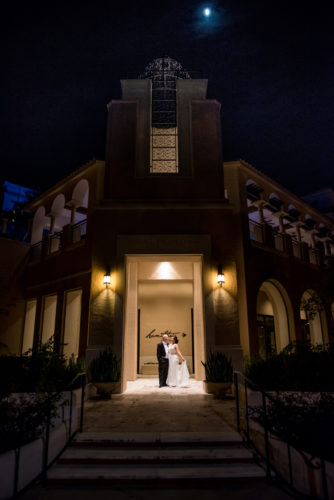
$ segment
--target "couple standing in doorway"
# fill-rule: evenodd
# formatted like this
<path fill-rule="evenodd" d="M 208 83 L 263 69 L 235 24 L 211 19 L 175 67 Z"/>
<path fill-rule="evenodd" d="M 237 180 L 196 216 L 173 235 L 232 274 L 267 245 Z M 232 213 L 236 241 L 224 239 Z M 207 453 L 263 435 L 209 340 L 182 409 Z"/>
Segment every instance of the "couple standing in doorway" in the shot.
<path fill-rule="evenodd" d="M 187 387 L 189 384 L 189 373 L 185 358 L 183 357 L 178 345 L 178 339 L 176 336 L 170 337 L 166 334 L 164 334 L 161 341 L 157 347 L 157 356 L 159 364 L 159 387 Z"/>

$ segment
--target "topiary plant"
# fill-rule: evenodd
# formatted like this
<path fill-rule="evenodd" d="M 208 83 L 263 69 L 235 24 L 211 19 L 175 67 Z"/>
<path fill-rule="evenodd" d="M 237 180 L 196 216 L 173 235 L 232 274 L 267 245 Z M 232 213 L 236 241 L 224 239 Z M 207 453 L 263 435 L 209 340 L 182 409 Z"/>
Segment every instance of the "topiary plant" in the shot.
<path fill-rule="evenodd" d="M 232 382 L 233 369 L 232 362 L 231 358 L 227 358 L 225 354 L 221 352 L 215 352 L 209 351 L 206 362 L 201 361 L 205 369 L 206 381 L 209 382 Z"/>
<path fill-rule="evenodd" d="M 89 378 L 91 382 L 118 382 L 120 379 L 121 371 L 120 366 L 120 362 L 117 357 L 113 353 L 111 348 L 106 348 L 104 351 L 100 352 L 99 356 L 92 361 L 89 367 Z"/>

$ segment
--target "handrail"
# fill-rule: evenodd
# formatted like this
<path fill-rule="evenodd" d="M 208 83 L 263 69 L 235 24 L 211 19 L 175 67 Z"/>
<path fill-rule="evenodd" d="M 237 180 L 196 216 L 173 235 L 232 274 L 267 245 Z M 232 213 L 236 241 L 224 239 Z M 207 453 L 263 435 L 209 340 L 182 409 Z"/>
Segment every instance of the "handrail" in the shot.
<path fill-rule="evenodd" d="M 61 250 L 62 238 L 63 231 L 59 231 L 61 232 L 54 232 L 53 234 L 49 234 L 49 238 L 48 253 L 50 254 L 58 251 Z M 54 250 L 53 246 L 53 242 L 56 241 L 58 241 L 58 248 L 57 246 Z"/>
<path fill-rule="evenodd" d="M 310 497 L 297 490 L 294 485 L 293 470 L 293 463 L 291 457 L 291 443 L 286 441 L 289 472 L 289 479 L 285 478 L 276 468 L 270 459 L 270 453 L 269 434 L 271 430 L 268 424 L 267 401 L 276 403 L 277 399 L 267 392 L 262 389 L 242 373 L 238 371 L 234 371 L 233 378 L 234 382 L 236 406 L 237 430 L 257 452 L 264 460 L 266 465 L 266 477 L 269 482 L 271 479 L 271 471 L 285 483 L 293 492 L 298 494 L 306 498 Z M 249 427 L 249 415 L 248 388 L 258 391 L 261 395 L 263 417 L 263 421 L 262 425 L 264 430 L 264 454 L 251 438 Z M 320 456 L 320 463 L 321 475 L 323 494 L 323 500 L 329 500 L 328 488 L 325 465 L 325 460 Z M 239 386 L 239 379 L 242 379 L 245 393 L 245 429 L 242 427 L 241 420 Z M 298 452 L 302 451 L 295 448 Z"/>
<path fill-rule="evenodd" d="M 28 411 L 28 415 L 34 413 L 38 414 L 41 409 L 46 408 L 47 417 L 43 425 L 44 427 L 45 437 L 43 441 L 43 454 L 42 471 L 27 484 L 21 491 L 25 490 L 38 479 L 41 478 L 45 483 L 47 471 L 58 458 L 71 441 L 76 434 L 83 431 L 84 404 L 85 394 L 86 372 L 81 372 L 77 374 L 65 388 L 51 395 L 38 405 L 32 408 Z M 70 409 L 69 430 L 65 445 L 59 453 L 54 458 L 49 464 L 48 462 L 48 457 L 50 433 L 52 415 L 51 408 L 51 403 L 58 398 L 65 392 L 70 391 Z M 72 432 L 73 387 L 74 382 L 81 377 L 81 402 L 79 428 Z M 19 472 L 20 450 L 25 443 L 22 443 L 14 448 L 15 456 L 15 463 L 14 486 L 13 490 L 15 498 L 18 494 Z M 17 421 L 23 421 L 27 418 L 27 414 L 18 416 Z"/>
<path fill-rule="evenodd" d="M 87 226 L 87 218 L 86 218 L 81 221 L 71 226 L 71 242 L 74 243 L 83 239 L 86 238 Z M 78 239 L 78 235 L 75 234 L 78 229 L 80 232 L 79 237 Z"/>

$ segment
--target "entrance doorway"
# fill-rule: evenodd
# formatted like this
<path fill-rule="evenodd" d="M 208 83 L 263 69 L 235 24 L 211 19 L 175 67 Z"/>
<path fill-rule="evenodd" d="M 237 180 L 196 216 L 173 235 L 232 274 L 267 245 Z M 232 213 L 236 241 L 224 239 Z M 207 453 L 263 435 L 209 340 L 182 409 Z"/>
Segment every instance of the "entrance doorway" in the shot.
<path fill-rule="evenodd" d="M 194 372 L 193 345 L 193 285 L 192 281 L 165 281 L 157 280 L 155 281 L 138 281 L 138 328 L 137 371 L 137 375 L 158 375 L 158 367 L 156 355 L 157 345 L 164 333 L 170 336 L 177 336 L 182 354 L 186 360 L 190 374 Z"/>
<path fill-rule="evenodd" d="M 158 368 L 156 355 L 157 345 L 164 333 L 178 336 L 180 350 L 186 359 L 189 372 L 198 380 L 203 380 L 204 373 L 201 362 L 204 358 L 205 349 L 202 288 L 202 255 L 126 255 L 126 284 L 125 319 L 123 345 L 123 382 L 136 380 L 138 376 L 158 376 Z"/>

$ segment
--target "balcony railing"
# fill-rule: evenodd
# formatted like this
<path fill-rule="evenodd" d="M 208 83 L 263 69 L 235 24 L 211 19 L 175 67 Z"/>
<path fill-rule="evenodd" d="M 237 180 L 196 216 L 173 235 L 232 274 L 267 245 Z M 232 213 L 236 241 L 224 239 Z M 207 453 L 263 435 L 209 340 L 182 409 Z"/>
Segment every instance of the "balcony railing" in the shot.
<path fill-rule="evenodd" d="M 71 231 L 71 239 L 72 243 L 75 243 L 82 240 L 86 238 L 87 224 L 87 219 L 84 220 L 72 226 Z"/>
<path fill-rule="evenodd" d="M 61 232 L 57 232 L 50 236 L 49 241 L 49 251 L 48 253 L 50 254 L 58 251 L 61 250 L 61 244 L 62 234 Z"/>
<path fill-rule="evenodd" d="M 274 245 L 276 250 L 283 251 L 281 252 L 285 251 L 285 243 L 283 234 L 280 233 L 276 231 L 273 231 Z"/>
<path fill-rule="evenodd" d="M 264 236 L 263 225 L 257 223 L 253 221 L 249 220 L 249 225 L 250 237 L 251 239 L 260 243 L 264 243 Z"/>
<path fill-rule="evenodd" d="M 320 265 L 320 254 L 319 250 L 313 248 L 309 248 L 309 253 L 308 251 L 309 257 L 309 262 L 316 265 Z"/>
<path fill-rule="evenodd" d="M 40 259 L 41 258 L 42 248 L 42 241 L 40 241 L 31 246 L 30 253 L 30 260 L 32 261 L 36 261 Z"/>
<path fill-rule="evenodd" d="M 264 224 L 260 224 L 249 219 L 249 234 L 251 241 L 263 244 L 264 246 L 273 248 L 282 252 L 292 254 L 294 258 L 302 260 L 317 265 L 321 265 L 323 252 L 317 248 L 311 248 L 304 242 L 291 238 L 289 234 L 284 234 L 274 230 L 270 225 Z"/>
<path fill-rule="evenodd" d="M 299 240 L 292 239 L 292 248 L 294 257 L 301 259 L 302 257 L 302 247 L 301 242 L 297 241 Z"/>

